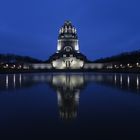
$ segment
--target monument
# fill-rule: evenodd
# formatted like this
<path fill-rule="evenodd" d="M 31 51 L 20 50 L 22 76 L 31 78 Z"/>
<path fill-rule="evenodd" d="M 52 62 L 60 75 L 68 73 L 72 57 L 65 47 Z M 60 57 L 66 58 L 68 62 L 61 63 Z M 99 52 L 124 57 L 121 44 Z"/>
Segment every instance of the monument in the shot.
<path fill-rule="evenodd" d="M 80 53 L 79 46 L 78 37 L 76 29 L 72 24 L 70 21 L 66 21 L 62 27 L 60 29 L 58 39 L 57 46 L 57 50 L 55 54 L 50 57 L 50 61 L 52 64 L 53 68 L 58 69 L 79 69 L 83 68 L 84 64 L 84 62 L 88 59 L 84 55 Z"/>
<path fill-rule="evenodd" d="M 76 69 L 80 70 L 89 69 L 99 69 L 103 68 L 103 64 L 94 63 L 88 60 L 86 56 L 80 52 L 79 42 L 76 28 L 72 25 L 71 21 L 65 21 L 64 25 L 60 28 L 58 38 L 57 44 L 57 48 L 56 52 L 52 55 L 50 57 L 46 63 L 32 64 L 25 66 L 33 69 L 45 69 L 62 70 L 72 70 Z"/>

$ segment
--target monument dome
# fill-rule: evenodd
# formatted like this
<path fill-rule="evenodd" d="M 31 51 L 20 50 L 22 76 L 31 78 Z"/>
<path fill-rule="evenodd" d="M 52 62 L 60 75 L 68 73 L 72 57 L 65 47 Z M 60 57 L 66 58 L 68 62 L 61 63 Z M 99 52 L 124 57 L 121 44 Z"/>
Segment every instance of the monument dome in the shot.
<path fill-rule="evenodd" d="M 60 28 L 59 32 L 58 41 L 57 48 L 57 52 L 65 51 L 67 52 L 72 51 L 79 52 L 79 46 L 77 33 L 76 28 L 72 25 L 71 21 L 65 21 L 64 25 Z"/>

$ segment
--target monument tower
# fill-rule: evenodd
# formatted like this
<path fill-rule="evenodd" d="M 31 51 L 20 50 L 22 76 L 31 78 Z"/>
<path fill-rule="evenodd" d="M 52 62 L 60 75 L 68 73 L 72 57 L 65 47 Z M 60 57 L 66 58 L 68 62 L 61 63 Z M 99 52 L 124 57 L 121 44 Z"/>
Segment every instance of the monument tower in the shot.
<path fill-rule="evenodd" d="M 79 46 L 77 32 L 75 28 L 70 21 L 66 21 L 62 27 L 63 28 L 60 28 L 57 47 L 57 52 L 61 52 L 62 51 L 67 52 L 74 51 L 78 53 L 79 51 Z"/>
<path fill-rule="evenodd" d="M 64 25 L 60 28 L 58 38 L 57 46 L 57 50 L 55 54 L 50 57 L 50 61 L 52 64 L 53 68 L 58 69 L 79 69 L 83 68 L 84 64 L 85 60 L 86 62 L 86 57 L 82 54 L 80 53 L 79 46 L 78 37 L 76 29 L 72 24 L 71 21 L 65 21 Z"/>

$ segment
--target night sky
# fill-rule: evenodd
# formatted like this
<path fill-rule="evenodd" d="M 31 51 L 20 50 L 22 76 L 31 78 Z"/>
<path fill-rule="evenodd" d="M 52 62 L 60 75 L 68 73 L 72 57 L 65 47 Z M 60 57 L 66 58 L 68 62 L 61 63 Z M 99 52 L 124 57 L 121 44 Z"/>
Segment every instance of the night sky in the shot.
<path fill-rule="evenodd" d="M 13 53 L 15 54 L 32 56 L 43 60 L 48 58 L 52 54 L 56 51 L 58 33 L 59 29 L 63 24 L 65 20 L 71 20 L 74 25 L 77 29 L 80 43 L 80 51 L 86 55 L 89 59 L 93 60 L 102 57 L 111 56 L 122 52 L 136 50 L 140 49 L 140 0 L 1 0 L 0 3 L 0 53 Z"/>

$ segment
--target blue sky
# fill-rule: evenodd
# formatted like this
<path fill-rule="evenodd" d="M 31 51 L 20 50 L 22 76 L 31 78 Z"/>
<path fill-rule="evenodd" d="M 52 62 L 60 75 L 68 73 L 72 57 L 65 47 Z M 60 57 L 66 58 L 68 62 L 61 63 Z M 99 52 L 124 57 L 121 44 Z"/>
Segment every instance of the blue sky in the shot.
<path fill-rule="evenodd" d="M 71 20 L 77 29 L 79 38 L 81 52 L 85 54 L 89 59 L 93 60 L 102 57 L 110 56 L 116 54 L 127 51 L 137 50 L 140 49 L 140 0 L 1 0 L 0 3 L 0 53 L 11 53 L 31 56 L 42 59 L 46 59 L 52 54 L 56 51 L 58 33 L 59 29 L 63 24 L 65 20 Z"/>

